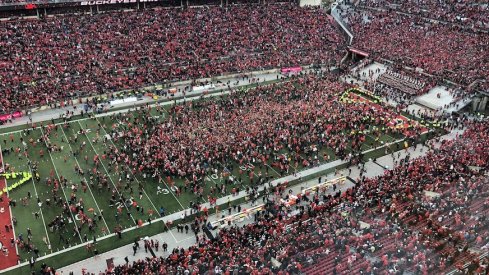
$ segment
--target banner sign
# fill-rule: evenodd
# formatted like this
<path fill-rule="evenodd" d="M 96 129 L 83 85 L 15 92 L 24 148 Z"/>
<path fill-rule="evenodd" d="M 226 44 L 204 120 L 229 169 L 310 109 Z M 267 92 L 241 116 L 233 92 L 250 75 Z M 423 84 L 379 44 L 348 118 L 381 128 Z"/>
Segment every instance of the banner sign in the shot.
<path fill-rule="evenodd" d="M 367 57 L 370 55 L 367 52 L 353 48 L 350 47 L 349 50 L 354 53 Z"/>
<path fill-rule="evenodd" d="M 215 221 L 211 222 L 212 227 L 214 228 L 219 226 L 219 225 L 223 226 L 227 226 L 227 225 L 229 221 L 234 222 L 238 222 L 243 219 L 245 218 L 249 218 L 254 214 L 257 212 L 265 210 L 265 206 L 266 205 L 262 204 L 255 207 L 252 207 L 248 209 L 244 209 L 241 212 L 234 214 L 228 216 Z"/>
<path fill-rule="evenodd" d="M 46 8 L 64 8 L 72 6 L 84 6 L 88 8 L 89 6 L 102 5 L 114 5 L 119 4 L 123 5 L 141 3 L 148 3 L 159 2 L 164 3 L 167 1 L 161 0 L 94 0 L 90 1 L 70 0 L 38 0 L 30 1 L 27 0 L 23 1 L 19 1 L 11 3 L 0 3 L 0 11 L 11 11 L 14 17 L 17 11 L 41 9 Z"/>
<path fill-rule="evenodd" d="M 343 176 L 341 177 L 325 181 L 318 184 L 314 186 L 306 188 L 302 190 L 302 194 L 308 195 L 311 192 L 316 192 L 317 188 L 318 189 L 326 188 L 327 189 L 336 184 L 341 185 L 343 185 L 346 181 L 346 176 Z"/>
<path fill-rule="evenodd" d="M 302 67 L 291 67 L 287 68 L 282 68 L 281 71 L 282 74 L 297 73 L 301 72 L 302 71 Z"/>
<path fill-rule="evenodd" d="M 195 92 L 203 92 L 212 91 L 218 89 L 224 88 L 227 86 L 224 84 L 207 84 L 209 85 L 194 86 L 192 87 L 192 91 Z"/>
<path fill-rule="evenodd" d="M 14 118 L 22 117 L 22 113 L 18 111 L 19 112 L 15 112 L 11 114 L 6 114 L 0 115 L 0 121 L 6 121 L 10 120 Z"/>
<path fill-rule="evenodd" d="M 137 97 L 127 97 L 129 98 L 118 99 L 110 101 L 110 105 L 115 105 L 124 103 L 128 103 L 137 102 Z"/>

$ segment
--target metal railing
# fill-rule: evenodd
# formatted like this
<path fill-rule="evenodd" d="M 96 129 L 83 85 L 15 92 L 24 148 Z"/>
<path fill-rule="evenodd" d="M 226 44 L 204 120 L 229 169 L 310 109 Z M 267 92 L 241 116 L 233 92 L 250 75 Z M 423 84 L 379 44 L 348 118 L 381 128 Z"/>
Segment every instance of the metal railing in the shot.
<path fill-rule="evenodd" d="M 336 2 L 332 4 L 331 9 L 331 15 L 338 24 L 349 38 L 349 45 L 351 45 L 353 40 L 353 34 L 349 27 L 348 26 L 343 20 L 340 13 L 339 14 L 338 8 L 340 4 L 339 2 Z"/>

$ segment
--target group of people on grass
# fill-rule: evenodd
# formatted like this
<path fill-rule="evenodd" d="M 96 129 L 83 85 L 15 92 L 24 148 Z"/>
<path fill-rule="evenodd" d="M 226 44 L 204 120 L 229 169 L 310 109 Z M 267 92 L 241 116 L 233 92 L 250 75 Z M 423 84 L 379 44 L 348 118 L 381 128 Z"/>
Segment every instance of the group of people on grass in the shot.
<path fill-rule="evenodd" d="M 345 98 L 346 103 L 339 98 L 348 86 L 329 77 L 312 73 L 295 77 L 283 83 L 259 87 L 243 91 L 233 91 L 228 95 L 209 100 L 196 100 L 174 105 L 168 108 L 156 106 L 158 117 L 150 115 L 151 108 L 145 107 L 136 113 L 121 113 L 110 116 L 117 123 L 105 126 L 112 139 L 121 146 L 113 146 L 106 156 L 116 165 L 123 164 L 131 169 L 133 173 L 155 178 L 172 186 L 176 179 L 182 179 L 186 186 L 180 185 L 175 189 L 198 193 L 205 184 L 205 177 L 212 176 L 225 179 L 226 184 L 231 186 L 249 178 L 252 185 L 262 183 L 272 176 L 291 174 L 302 168 L 310 168 L 337 158 L 357 163 L 365 149 L 379 147 L 383 142 L 379 139 L 385 132 L 397 137 L 405 136 L 407 130 L 417 138 L 422 131 L 422 127 L 416 123 L 408 126 L 398 121 L 398 113 L 387 107 Z"/>
<path fill-rule="evenodd" d="M 36 220 L 45 219 L 46 229 L 60 239 L 51 239 L 51 244 L 44 236 L 43 241 L 49 249 L 54 244 L 67 247 L 75 242 L 81 241 L 86 243 L 92 240 L 96 242 L 95 236 L 102 235 L 112 232 L 120 235 L 122 220 L 127 218 L 129 224 L 137 225 L 138 219 L 146 220 L 151 217 L 150 211 L 145 211 L 142 206 L 131 204 L 136 195 L 131 192 L 121 192 L 126 185 L 136 189 L 133 177 L 122 176 L 116 185 L 111 182 L 107 172 L 102 172 L 101 164 L 96 158 L 88 162 L 87 154 L 85 150 L 86 142 L 78 142 L 79 138 L 76 134 L 68 139 L 61 138 L 61 142 L 69 142 L 71 147 L 64 149 L 57 137 L 64 136 L 61 128 L 66 126 L 51 124 L 42 126 L 42 134 L 36 139 L 34 132 L 39 132 L 40 128 L 35 128 L 23 130 L 18 138 L 13 135 L 3 141 L 2 147 L 4 157 L 11 158 L 17 158 L 24 161 L 35 176 L 34 183 L 45 185 L 44 189 L 48 192 L 36 197 L 29 191 L 26 197 L 22 199 L 22 208 L 32 204 L 39 206 L 38 211 L 31 213 Z M 66 164 L 68 157 L 80 157 L 72 172 L 77 173 L 81 180 L 78 182 L 67 177 L 69 173 L 52 168 L 48 171 L 39 169 L 40 163 L 44 161 L 52 162 L 52 154 L 61 152 L 65 154 L 63 160 Z M 107 228 L 104 210 L 96 205 L 84 203 L 87 193 L 91 195 L 92 191 L 100 196 L 105 195 L 111 209 L 104 209 L 111 215 L 115 215 L 115 229 Z M 15 238 L 18 248 L 33 253 L 40 250 L 33 243 L 32 236 L 28 230 L 26 238 Z M 5 171 L 16 171 L 20 168 L 5 161 Z M 16 199 L 9 199 L 10 205 L 16 208 Z M 42 215 L 41 211 L 53 211 L 54 215 Z M 86 162 L 81 162 L 84 156 Z M 130 198 L 131 203 L 127 203 Z"/>
<path fill-rule="evenodd" d="M 287 207 L 278 203 L 282 199 L 287 199 L 287 192 L 271 198 L 265 210 L 256 215 L 256 222 L 242 227 L 233 226 L 220 231 L 216 239 L 201 239 L 196 245 L 170 253 L 169 257 L 157 257 L 139 260 L 107 270 L 107 274 L 155 273 L 164 274 L 178 272 L 190 274 L 201 274 L 207 272 L 214 274 L 294 274 L 324 267 L 336 274 L 347 273 L 379 273 L 384 272 L 399 274 L 407 270 L 422 274 L 457 269 L 483 275 L 488 266 L 487 259 L 480 260 L 469 248 L 486 249 L 489 242 L 487 231 L 489 222 L 485 217 L 489 209 L 487 170 L 489 162 L 489 153 L 486 149 L 489 144 L 489 124 L 485 122 L 469 122 L 467 130 L 453 141 L 433 142 L 426 156 L 404 162 L 392 170 L 386 170 L 384 175 L 373 178 L 358 178 L 354 187 L 331 194 L 327 188 L 321 189 L 300 195 L 295 206 Z"/>

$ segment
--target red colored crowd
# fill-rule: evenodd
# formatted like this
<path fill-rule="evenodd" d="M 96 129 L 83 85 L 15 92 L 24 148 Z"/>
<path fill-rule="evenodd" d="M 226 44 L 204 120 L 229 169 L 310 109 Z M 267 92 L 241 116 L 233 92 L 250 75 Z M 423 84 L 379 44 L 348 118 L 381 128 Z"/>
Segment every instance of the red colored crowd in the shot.
<path fill-rule="evenodd" d="M 302 65 L 334 63 L 340 60 L 344 39 L 330 22 L 324 9 L 316 8 L 301 8 L 296 5 L 284 4 L 257 7 L 253 6 L 205 7 L 201 8 L 144 10 L 137 12 L 116 11 L 97 15 L 61 15 L 40 20 L 10 20 L 0 22 L 0 72 L 1 84 L 0 113 L 5 113 L 29 106 L 49 105 L 55 102 L 89 95 L 107 93 L 128 89 L 138 89 L 147 85 L 168 81 L 193 79 L 231 73 Z"/>
<path fill-rule="evenodd" d="M 489 6 L 482 1 L 469 1 L 447 0 L 442 1 L 432 0 L 415 1 L 411 0 L 361 0 L 358 4 L 370 7 L 383 8 L 389 8 L 395 11 L 412 14 L 444 22 L 460 24 L 464 26 L 485 29 L 489 29 Z"/>
<path fill-rule="evenodd" d="M 454 82 L 463 87 L 467 87 L 476 80 L 485 80 L 484 76 L 489 75 L 489 69 L 488 65 L 489 55 L 487 49 L 489 45 L 489 36 L 485 33 L 478 30 L 467 28 L 452 24 L 446 24 L 431 22 L 425 18 L 410 14 L 401 14 L 387 10 L 377 10 L 357 8 L 350 8 L 348 12 L 343 13 L 355 36 L 353 47 L 361 49 L 368 52 L 372 58 L 384 58 L 412 68 L 419 68 L 430 74 L 434 75 L 440 79 L 446 79 Z"/>
<path fill-rule="evenodd" d="M 285 82 L 251 89 L 245 92 L 233 92 L 226 97 L 203 101 L 192 101 L 179 105 L 172 106 L 164 123 L 160 123 L 149 115 L 142 112 L 136 117 L 129 113 L 114 114 L 112 119 L 121 122 L 111 128 L 111 136 L 116 140 L 122 140 L 125 145 L 122 149 L 112 148 L 109 158 L 130 168 L 135 172 L 158 176 L 164 180 L 179 178 L 188 179 L 186 190 L 197 190 L 204 182 L 204 177 L 216 169 L 221 171 L 224 166 L 230 171 L 249 164 L 267 169 L 269 165 L 281 175 L 289 174 L 300 167 L 313 167 L 321 163 L 330 161 L 333 156 L 356 163 L 364 149 L 363 144 L 372 145 L 373 140 L 388 132 L 395 136 L 405 134 L 405 128 L 396 128 L 398 115 L 394 110 L 378 105 L 340 101 L 340 96 L 348 86 L 323 76 L 308 75 L 297 77 Z M 408 129 L 418 135 L 422 132 L 421 126 L 413 126 Z M 167 114 L 160 109 L 162 115 Z M 250 173 L 258 173 L 258 169 Z"/>
<path fill-rule="evenodd" d="M 175 250 L 167 258 L 161 257 L 135 261 L 126 265 L 118 266 L 105 274 L 169 274 L 177 272 L 189 274 L 232 274 L 236 272 L 246 274 L 323 274 L 328 271 L 334 274 L 352 273 L 399 274 L 407 270 L 417 274 L 429 274 L 433 272 L 446 272 L 456 269 L 473 274 L 485 274 L 489 265 L 486 259 L 478 259 L 482 252 L 475 252 L 487 249 L 489 241 L 487 231 L 489 224 L 486 216 L 489 211 L 488 180 L 484 174 L 489 166 L 489 123 L 470 123 L 469 129 L 456 140 L 443 142 L 439 148 L 430 150 L 427 156 L 405 162 L 381 176 L 375 178 L 357 179 L 355 186 L 342 193 L 328 196 L 323 188 L 299 197 L 299 204 L 289 208 L 274 202 L 256 216 L 257 222 L 241 227 L 232 227 L 221 231 L 215 240 L 201 239 L 198 244 L 187 249 Z M 293 210 L 298 210 L 299 214 L 287 218 Z M 286 199 L 288 194 L 282 193 L 281 198 Z"/>

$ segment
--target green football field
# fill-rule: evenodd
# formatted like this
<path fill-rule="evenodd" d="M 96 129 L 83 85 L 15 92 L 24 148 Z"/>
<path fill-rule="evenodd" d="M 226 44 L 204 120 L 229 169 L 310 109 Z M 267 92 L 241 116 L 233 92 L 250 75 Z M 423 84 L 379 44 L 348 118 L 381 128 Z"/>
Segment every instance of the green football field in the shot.
<path fill-rule="evenodd" d="M 123 229 L 134 227 L 140 221 L 154 220 L 160 217 L 160 207 L 165 208 L 165 216 L 189 208 L 191 202 L 208 202 L 208 195 L 220 197 L 230 194 L 231 189 L 227 187 L 224 193 L 219 192 L 211 194 L 211 186 L 221 186 L 227 176 L 243 179 L 239 187 L 241 191 L 261 174 L 269 180 L 285 176 L 274 169 L 271 162 L 240 165 L 231 161 L 216 167 L 217 173 L 210 174 L 205 178 L 206 184 L 203 197 L 199 198 L 191 192 L 184 192 L 180 195 L 174 192 L 166 178 L 161 182 L 149 175 L 123 175 L 114 169 L 114 163 L 103 157 L 108 151 L 125 146 L 120 142 L 114 142 L 108 133 L 112 130 L 122 130 L 126 122 L 122 122 L 113 115 L 103 115 L 91 118 L 87 117 L 52 126 L 48 141 L 59 149 L 49 152 L 41 137 L 48 129 L 41 127 L 1 134 L 0 143 L 5 170 L 11 172 L 32 172 L 33 178 L 9 192 L 10 199 L 16 201 L 16 206 L 12 208 L 12 214 L 18 223 L 14 226 L 16 235 L 22 234 L 25 241 L 28 229 L 32 232 L 31 248 L 37 248 L 42 256 L 55 252 L 114 233 L 116 229 Z M 168 110 L 171 104 L 148 110 L 130 110 L 130 121 L 134 122 L 140 116 L 150 116 L 162 123 L 169 115 Z M 366 150 L 397 140 L 403 137 L 385 132 L 378 138 L 368 135 L 361 149 Z M 91 229 L 80 219 L 80 215 L 72 211 L 63 211 L 63 205 L 72 200 L 82 206 L 85 214 L 97 224 Z M 57 217 L 63 217 L 67 224 L 64 228 L 56 230 L 52 226 Z M 19 254 L 22 260 L 30 258 L 31 254 L 26 247 L 19 246 Z M 332 148 L 324 148 L 320 155 L 328 154 L 331 161 L 337 159 Z M 111 202 L 111 196 L 118 198 L 121 193 L 129 200 L 122 204 Z M 175 178 L 173 184 L 181 189 L 184 185 L 185 178 Z M 53 191 L 56 181 L 61 182 L 66 178 L 66 184 L 61 183 L 55 197 Z M 107 185 L 97 184 L 97 177 L 107 179 Z M 93 162 L 96 155 L 100 161 L 98 166 Z M 222 175 L 229 170 L 224 167 L 231 167 L 230 174 Z M 127 176 L 135 179 L 128 184 Z M 292 153 L 285 150 L 282 153 L 286 156 Z M 298 165 L 297 170 L 309 168 Z M 77 167 L 84 171 L 83 175 L 77 171 Z M 81 228 L 80 232 L 75 231 L 76 226 Z M 14 180 L 7 180 L 7 184 L 11 184 Z M 85 189 L 81 182 L 87 182 Z M 56 202 L 54 197 L 61 198 Z"/>

